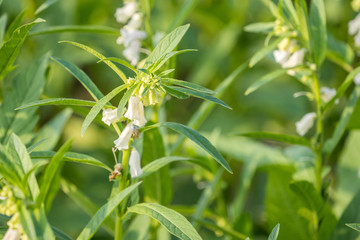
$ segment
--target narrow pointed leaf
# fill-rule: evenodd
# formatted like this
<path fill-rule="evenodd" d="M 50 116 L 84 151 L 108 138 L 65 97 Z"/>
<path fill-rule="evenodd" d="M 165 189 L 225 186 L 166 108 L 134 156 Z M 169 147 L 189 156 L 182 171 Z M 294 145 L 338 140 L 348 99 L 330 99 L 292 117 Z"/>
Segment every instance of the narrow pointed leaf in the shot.
<path fill-rule="evenodd" d="M 94 99 L 94 100 L 98 100 L 102 98 L 104 96 L 103 94 L 92 81 L 86 74 L 86 73 L 75 65 L 65 60 L 59 58 L 53 57 L 52 59 L 54 60 L 61 65 L 77 79 L 86 89 Z"/>
<path fill-rule="evenodd" d="M 106 58 L 98 61 L 98 63 L 103 61 L 106 60 L 107 60 L 118 63 L 126 67 L 131 70 L 135 73 L 138 74 L 136 69 L 129 63 L 126 61 L 125 60 L 113 57 L 108 57 L 110 58 Z"/>
<path fill-rule="evenodd" d="M 97 103 L 93 101 L 67 98 L 51 98 L 53 99 L 48 99 L 40 100 L 29 103 L 28 103 L 17 108 L 14 110 L 19 110 L 31 107 L 39 106 L 56 105 L 75 106 L 87 106 L 91 107 L 95 105 Z"/>
<path fill-rule="evenodd" d="M 20 48 L 25 40 L 28 34 L 28 33 L 32 27 L 39 23 L 44 22 L 44 20 L 42 19 L 36 19 L 36 20 L 30 23 L 24 25 L 18 28 L 12 33 L 12 37 L 6 42 L 1 46 L 0 51 L 0 80 L 5 77 L 6 74 L 12 70 L 13 64 L 20 50 Z"/>
<path fill-rule="evenodd" d="M 67 43 L 73 45 L 82 49 L 88 52 L 93 55 L 99 59 L 104 61 L 104 63 L 110 67 L 123 81 L 125 83 L 127 83 L 127 79 L 124 73 L 118 68 L 117 68 L 115 64 L 108 60 L 104 60 L 106 58 L 106 57 L 93 49 L 83 44 L 77 43 L 78 42 L 66 41 L 61 41 L 58 43 Z"/>
<path fill-rule="evenodd" d="M 83 135 L 84 134 L 86 130 L 98 114 L 108 102 L 123 90 L 129 86 L 126 84 L 124 84 L 114 89 L 109 93 L 98 101 L 90 111 L 86 117 L 83 123 L 81 130 L 81 135 Z"/>
<path fill-rule="evenodd" d="M 358 232 L 360 232 L 360 224 L 358 223 L 351 223 L 347 224 L 344 224 L 347 226 L 357 231 Z"/>
<path fill-rule="evenodd" d="M 184 125 L 178 123 L 170 122 L 162 122 L 164 123 L 160 123 L 149 126 L 142 129 L 144 131 L 157 127 L 166 127 L 171 129 L 187 137 L 198 145 L 204 150 L 208 153 L 221 165 L 229 172 L 232 173 L 230 167 L 224 158 L 212 144 L 204 137 L 199 133 L 192 129 Z"/>
<path fill-rule="evenodd" d="M 260 79 L 249 86 L 245 93 L 245 95 L 249 95 L 251 93 L 255 91 L 262 86 L 283 75 L 289 70 L 286 69 L 278 69 L 280 70 L 276 70 L 260 78 Z"/>
<path fill-rule="evenodd" d="M 134 212 L 140 214 L 144 214 L 149 216 L 156 220 L 166 228 L 170 233 L 179 238 L 183 240 L 200 240 L 202 239 L 191 224 L 187 220 L 185 217 L 173 210 L 165 207 L 161 205 L 153 203 L 141 203 L 143 204 L 138 204 L 127 209 L 130 212 Z"/>
<path fill-rule="evenodd" d="M 189 98 L 189 95 L 188 95 L 177 90 L 164 85 L 162 86 L 166 91 L 166 92 L 172 96 L 177 98 L 180 99 L 185 99 Z"/>
<path fill-rule="evenodd" d="M 36 202 L 39 207 L 42 203 L 44 203 L 47 196 L 51 190 L 50 190 L 54 180 L 57 174 L 60 174 L 61 166 L 62 161 L 65 154 L 70 148 L 71 146 L 71 141 L 69 141 L 64 144 L 54 156 L 50 162 L 50 163 L 46 169 L 40 188 L 40 194 L 37 199 Z"/>
<path fill-rule="evenodd" d="M 150 55 L 148 57 L 146 60 L 144 67 L 146 69 L 157 62 L 160 61 L 163 56 L 173 51 L 173 50 L 179 43 L 187 31 L 189 27 L 189 24 L 178 27 L 174 30 L 163 38 L 162 39 L 157 45 Z"/>
<path fill-rule="evenodd" d="M 6 27 L 7 21 L 7 16 L 8 15 L 4 14 L 0 17 L 0 46 L 2 46 L 3 40 L 4 40 Z"/>
<path fill-rule="evenodd" d="M 171 58 L 178 55 L 183 53 L 196 51 L 198 50 L 192 49 L 184 49 L 186 50 L 174 51 L 170 52 L 162 56 L 159 60 L 148 67 L 149 71 L 151 72 L 155 72 L 159 69 Z"/>
<path fill-rule="evenodd" d="M 273 29 L 275 27 L 275 23 L 273 22 L 257 22 L 259 23 L 254 23 L 247 25 L 244 27 L 244 31 L 256 33 L 270 33 Z"/>
<path fill-rule="evenodd" d="M 216 92 L 212 90 L 206 88 L 200 85 L 193 83 L 185 81 L 169 78 L 162 78 L 161 81 L 162 83 L 175 85 L 185 87 L 196 91 L 203 92 L 207 94 L 215 94 Z"/>
<path fill-rule="evenodd" d="M 58 1 L 59 0 L 47 0 L 38 7 L 35 12 L 36 15 L 40 13 L 45 10 Z"/>
<path fill-rule="evenodd" d="M 117 110 L 118 109 L 117 113 L 118 117 L 120 117 L 126 104 L 129 100 L 132 94 L 136 88 L 137 88 L 138 84 L 135 84 L 129 88 L 125 93 L 119 102 L 118 106 Z"/>
<path fill-rule="evenodd" d="M 123 200 L 134 190 L 142 183 L 140 182 L 139 182 L 123 190 L 112 198 L 104 205 L 99 209 L 93 217 L 80 234 L 77 239 L 78 240 L 87 240 L 91 238 L 99 228 L 101 225 L 105 220 L 115 209 L 121 202 Z"/>
<path fill-rule="evenodd" d="M 84 154 L 72 152 L 66 152 L 64 156 L 64 160 L 66 161 L 73 162 L 90 165 L 103 168 L 109 171 L 110 172 L 114 171 L 113 170 L 107 166 L 107 165 L 96 159 L 90 156 Z M 55 156 L 56 152 L 52 151 L 35 151 L 29 155 L 33 158 L 51 158 Z"/>
<path fill-rule="evenodd" d="M 220 105 L 229 109 L 233 109 L 226 104 L 226 103 L 215 97 L 202 92 L 195 91 L 191 89 L 179 87 L 173 86 L 168 86 L 167 88 L 178 91 L 185 94 L 195 97 L 210 101 Z"/>
<path fill-rule="evenodd" d="M 280 224 L 277 224 L 273 229 L 271 233 L 268 238 L 268 240 L 277 240 L 279 233 L 280 228 Z"/>
<path fill-rule="evenodd" d="M 310 146 L 310 142 L 306 138 L 294 136 L 284 134 L 265 132 L 251 132 L 247 133 L 243 133 L 237 134 L 236 135 L 255 138 L 260 138 L 265 139 L 274 140 L 286 143 L 295 144 L 299 145 Z"/>
<path fill-rule="evenodd" d="M 60 26 L 51 26 L 34 31 L 31 31 L 30 34 L 33 35 L 53 34 L 67 32 L 78 32 L 100 34 L 104 34 L 117 35 L 119 34 L 119 30 L 117 29 L 105 26 L 101 26 L 89 25 L 90 26 L 82 25 L 65 25 Z"/>

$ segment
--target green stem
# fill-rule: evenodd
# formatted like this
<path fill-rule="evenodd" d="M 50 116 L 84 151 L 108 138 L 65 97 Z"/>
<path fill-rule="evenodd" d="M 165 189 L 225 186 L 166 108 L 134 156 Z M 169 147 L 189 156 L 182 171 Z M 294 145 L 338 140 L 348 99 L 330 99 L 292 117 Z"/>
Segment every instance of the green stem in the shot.
<path fill-rule="evenodd" d="M 314 73 L 313 80 L 313 94 L 314 92 L 317 108 L 317 127 L 315 139 L 315 144 L 314 148 L 316 152 L 315 172 L 316 180 L 316 187 L 319 192 L 321 192 L 322 178 L 322 171 L 323 159 L 322 155 L 323 135 L 323 113 L 321 105 L 321 97 L 319 85 L 317 76 Z"/>
<path fill-rule="evenodd" d="M 126 188 L 128 171 L 128 166 L 129 158 L 131 147 L 130 148 L 131 143 L 131 139 L 128 144 L 129 148 L 128 149 L 123 151 L 122 162 L 122 174 L 120 179 L 119 188 L 119 192 L 120 192 Z M 119 206 L 116 211 L 115 233 L 115 240 L 120 240 L 123 238 L 122 221 L 123 217 L 122 219 L 123 212 L 121 206 Z M 124 202 L 126 202 L 125 199 Z"/>

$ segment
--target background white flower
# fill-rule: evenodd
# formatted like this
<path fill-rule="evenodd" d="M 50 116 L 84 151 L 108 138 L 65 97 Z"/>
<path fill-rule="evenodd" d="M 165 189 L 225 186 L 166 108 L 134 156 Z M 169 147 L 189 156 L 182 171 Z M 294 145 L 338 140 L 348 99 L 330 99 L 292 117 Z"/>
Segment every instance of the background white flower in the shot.
<path fill-rule="evenodd" d="M 316 114 L 315 112 L 311 112 L 306 114 L 301 118 L 301 120 L 295 123 L 297 132 L 300 136 L 304 136 L 312 127 L 314 123 L 314 119 L 316 118 Z"/>
<path fill-rule="evenodd" d="M 117 110 L 119 109 L 115 108 L 117 109 L 107 109 L 103 110 L 103 114 L 102 121 L 109 126 L 110 126 L 110 124 L 119 120 L 119 118 L 117 116 Z"/>
<path fill-rule="evenodd" d="M 336 89 L 332 88 L 325 87 L 321 87 L 320 89 L 321 99 L 323 103 L 327 103 L 328 102 L 335 96 L 337 92 Z M 336 105 L 338 102 L 338 98 L 336 101 Z"/>
<path fill-rule="evenodd" d="M 115 19 L 116 17 L 117 22 L 121 23 L 125 23 L 137 10 L 137 3 L 134 1 L 127 1 L 129 2 L 125 2 L 123 7 L 121 8 L 117 8 L 114 17 L 115 15 Z"/>

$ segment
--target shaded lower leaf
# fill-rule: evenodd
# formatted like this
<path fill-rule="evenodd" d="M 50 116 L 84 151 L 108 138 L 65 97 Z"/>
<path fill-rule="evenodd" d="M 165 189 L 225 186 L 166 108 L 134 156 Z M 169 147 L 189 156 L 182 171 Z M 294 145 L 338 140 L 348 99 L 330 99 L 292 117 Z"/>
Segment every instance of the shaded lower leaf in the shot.
<path fill-rule="evenodd" d="M 51 34 L 67 32 L 81 32 L 88 33 L 101 34 L 105 34 L 118 35 L 119 33 L 118 29 L 113 28 L 105 26 L 101 26 L 89 25 L 90 26 L 82 25 L 65 25 L 60 26 L 52 26 L 44 28 L 34 31 L 30 32 L 31 35 L 36 35 Z"/>
<path fill-rule="evenodd" d="M 310 146 L 310 142 L 306 138 L 288 135 L 276 133 L 264 132 L 249 132 L 251 133 L 246 133 L 234 134 L 236 135 L 255 138 L 260 138 L 265 139 L 274 140 L 286 143 L 295 144 L 299 145 Z"/>
<path fill-rule="evenodd" d="M 249 95 L 251 93 L 255 91 L 262 86 L 274 80 L 282 75 L 283 75 L 289 70 L 285 69 L 278 69 L 280 70 L 276 70 L 268 74 L 267 74 L 259 79 L 259 80 L 252 84 L 248 87 L 245 93 L 245 95 Z"/>
<path fill-rule="evenodd" d="M 200 85 L 193 83 L 185 81 L 169 78 L 161 78 L 161 81 L 162 83 L 176 85 L 188 88 L 193 89 L 193 90 L 203 92 L 209 94 L 215 94 L 215 92 Z"/>
<path fill-rule="evenodd" d="M 78 240 L 87 240 L 91 238 L 99 228 L 101 225 L 106 219 L 115 209 L 121 202 L 123 200 L 134 190 L 142 183 L 140 182 L 139 182 L 123 190 L 113 197 L 104 205 L 99 209 L 86 226 L 80 234 L 77 239 Z"/>
<path fill-rule="evenodd" d="M 347 226 L 357 231 L 358 232 L 360 232 L 360 224 L 358 223 L 351 223 L 347 224 L 344 224 Z"/>
<path fill-rule="evenodd" d="M 47 99 L 35 101 L 18 107 L 14 110 L 19 110 L 31 107 L 39 106 L 56 105 L 63 105 L 67 106 L 71 105 L 72 106 L 84 106 L 91 107 L 95 105 L 97 103 L 93 101 L 75 99 L 65 98 L 53 98 L 51 99 Z"/>
<path fill-rule="evenodd" d="M 185 217 L 171 209 L 165 207 L 161 205 L 152 203 L 142 203 L 128 208 L 128 212 L 134 212 L 140 214 L 144 214 L 149 216 L 158 221 L 172 234 L 184 240 L 197 240 L 202 239 L 191 224 L 187 220 Z"/>

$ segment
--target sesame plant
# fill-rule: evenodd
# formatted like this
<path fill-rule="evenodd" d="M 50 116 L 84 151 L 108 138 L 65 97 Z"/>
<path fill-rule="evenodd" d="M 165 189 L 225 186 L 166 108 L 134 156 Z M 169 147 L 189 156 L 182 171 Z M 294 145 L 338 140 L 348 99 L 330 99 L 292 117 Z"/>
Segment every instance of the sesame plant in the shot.
<path fill-rule="evenodd" d="M 317 240 L 358 239 L 360 230 L 360 202 L 358 146 L 360 73 L 357 56 L 360 44 L 360 0 L 346 1 L 341 5 L 350 13 L 335 25 L 329 6 L 339 1 L 310 0 L 208 1 L 127 0 L 116 2 L 116 8 L 110 9 L 108 3 L 75 1 L 22 1 L 27 10 L 12 14 L 18 4 L 7 0 L 0 1 L 0 236 L 4 240 L 35 239 L 151 239 L 170 240 L 224 239 Z M 282 88 L 274 98 L 291 95 L 291 99 L 282 102 L 283 109 L 266 107 L 274 99 L 261 97 L 277 89 Z M 69 20 L 62 16 L 72 12 L 89 21 L 85 24 L 68 24 Z M 206 49 L 208 34 L 217 40 Z M 195 57 L 205 49 L 209 52 L 201 58 Z M 333 29 L 344 29 L 347 37 Z M 252 107 L 252 101 L 258 101 L 260 107 Z M 260 45 L 250 40 L 255 36 Z M 285 116 L 282 120 L 272 112 Z M 158 18 L 164 27 L 155 23 Z"/>

